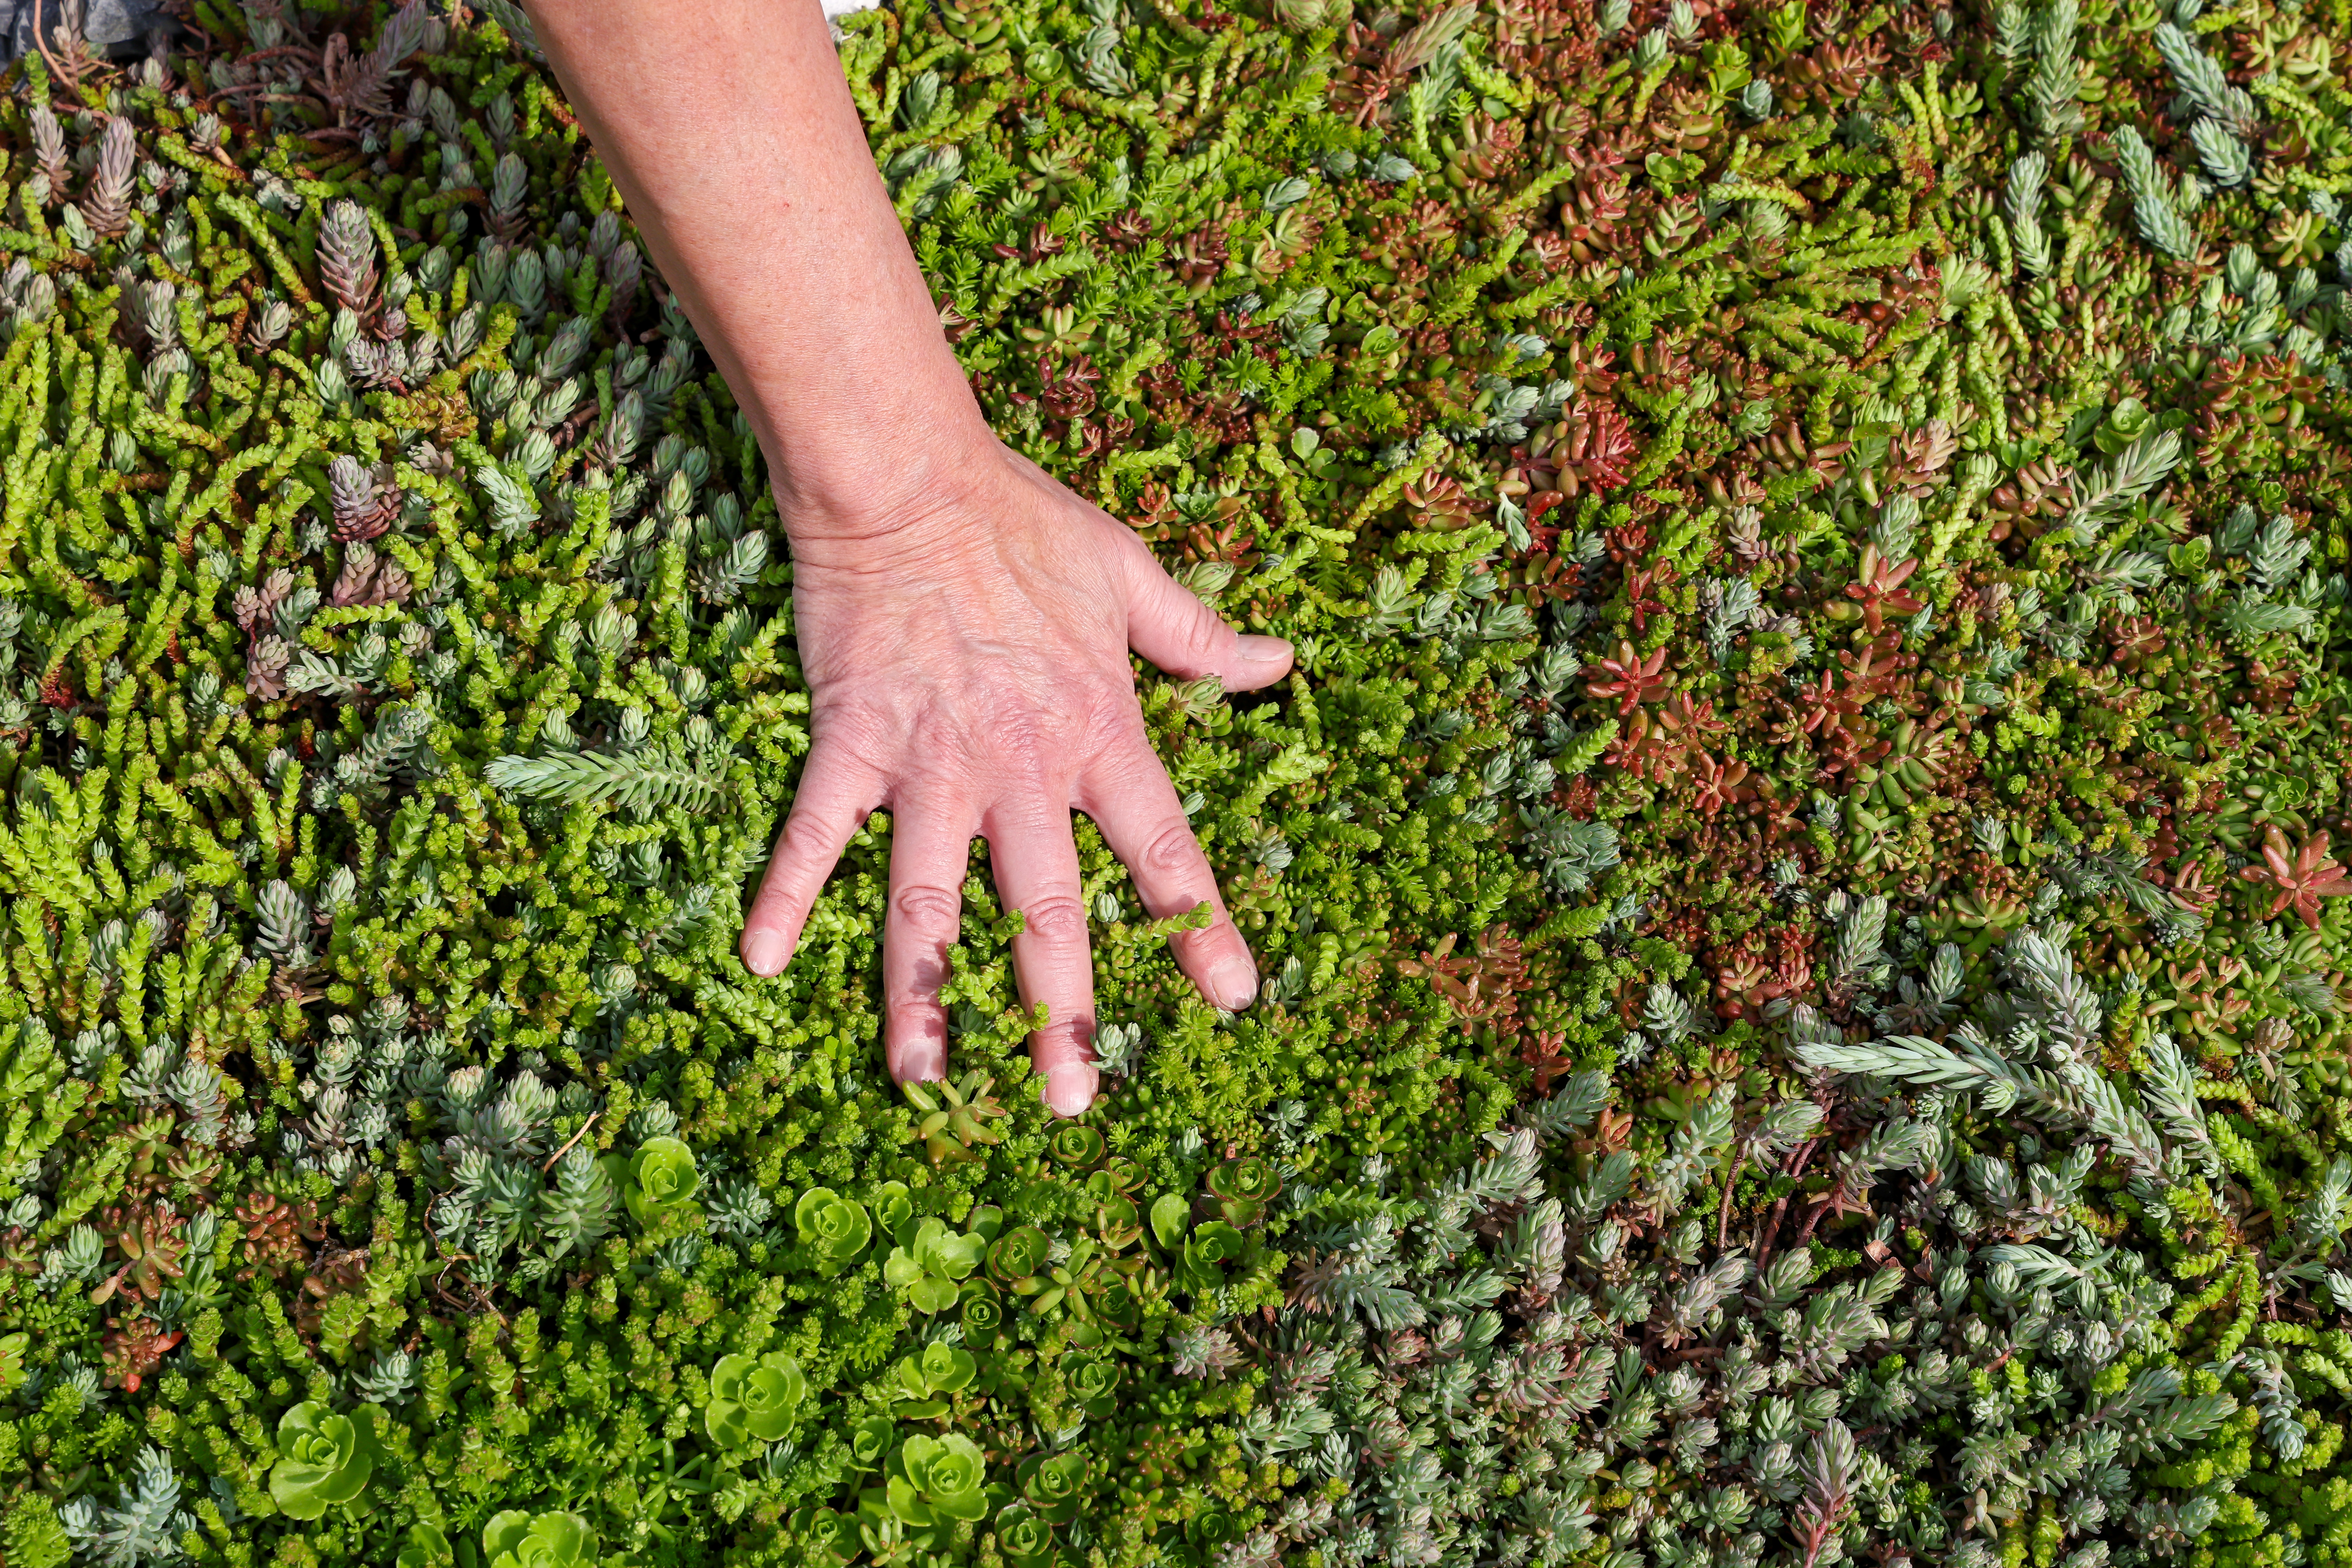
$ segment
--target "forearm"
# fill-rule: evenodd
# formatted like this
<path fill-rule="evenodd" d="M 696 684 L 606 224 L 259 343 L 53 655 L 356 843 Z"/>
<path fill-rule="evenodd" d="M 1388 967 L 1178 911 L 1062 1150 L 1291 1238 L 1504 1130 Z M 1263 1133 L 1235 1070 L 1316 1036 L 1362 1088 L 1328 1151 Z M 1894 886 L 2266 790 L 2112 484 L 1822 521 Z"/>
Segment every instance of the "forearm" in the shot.
<path fill-rule="evenodd" d="M 526 0 L 542 46 L 663 274 L 763 440 L 797 552 L 869 534 L 903 516 L 988 435 L 877 171 L 816 0 Z"/>

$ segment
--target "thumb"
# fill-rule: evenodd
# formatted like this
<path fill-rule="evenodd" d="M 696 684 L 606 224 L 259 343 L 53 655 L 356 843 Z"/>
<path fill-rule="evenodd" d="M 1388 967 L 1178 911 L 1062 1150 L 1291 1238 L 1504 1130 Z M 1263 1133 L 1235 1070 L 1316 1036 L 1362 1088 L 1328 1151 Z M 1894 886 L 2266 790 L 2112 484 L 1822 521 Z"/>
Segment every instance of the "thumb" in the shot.
<path fill-rule="evenodd" d="M 1280 637 L 1240 633 L 1169 574 L 1139 539 L 1128 553 L 1128 637 L 1132 649 L 1166 673 L 1188 679 L 1215 674 L 1227 690 L 1244 691 L 1267 686 L 1289 674 L 1294 658 L 1291 645 Z"/>

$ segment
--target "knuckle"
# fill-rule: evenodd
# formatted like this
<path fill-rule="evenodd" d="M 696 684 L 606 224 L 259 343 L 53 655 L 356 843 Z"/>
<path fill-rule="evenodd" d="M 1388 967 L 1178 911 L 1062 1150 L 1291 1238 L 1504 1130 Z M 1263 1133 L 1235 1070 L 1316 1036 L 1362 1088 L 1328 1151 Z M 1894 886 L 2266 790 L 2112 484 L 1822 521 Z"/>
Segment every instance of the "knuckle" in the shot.
<path fill-rule="evenodd" d="M 1204 667 L 1214 662 L 1223 650 L 1227 630 L 1223 622 L 1203 606 L 1193 604 L 1181 615 L 1177 630 L 1178 646 L 1183 655 L 1197 665 Z"/>
<path fill-rule="evenodd" d="M 1093 1060 L 1092 1044 L 1096 1032 L 1096 1022 L 1090 1017 L 1052 1023 L 1032 1037 L 1033 1053 L 1042 1057 L 1073 1056 L 1085 1060 Z"/>
<path fill-rule="evenodd" d="M 1024 934 L 1056 948 L 1083 944 L 1087 938 L 1087 917 L 1082 905 L 1076 897 L 1067 893 L 1049 895 L 1023 907 Z"/>
<path fill-rule="evenodd" d="M 897 944 L 902 950 L 891 954 L 888 965 L 889 1000 L 935 1004 L 939 992 L 952 972 L 947 958 L 948 943 L 937 941 L 919 941 L 918 950 L 911 953 L 903 951 L 903 939 Z"/>
<path fill-rule="evenodd" d="M 1100 769 L 1115 785 L 1138 784 L 1149 776 L 1144 770 L 1158 767 L 1130 677 L 1122 669 L 1116 683 L 1107 682 L 1088 700 L 1086 752 L 1091 756 L 1101 760 Z"/>
<path fill-rule="evenodd" d="M 778 848 L 778 858 L 788 868 L 795 871 L 814 869 L 821 862 L 829 862 L 833 853 L 828 836 L 809 814 L 796 814 L 788 820 Z"/>
<path fill-rule="evenodd" d="M 942 942 L 950 941 L 959 933 L 961 901 L 957 895 L 944 889 L 925 886 L 912 886 L 900 889 L 893 900 L 893 910 L 909 935 Z"/>
<path fill-rule="evenodd" d="M 1196 967 L 1204 967 L 1223 954 L 1228 946 L 1229 923 L 1220 918 L 1217 923 L 1204 930 L 1174 932 L 1170 938 L 1171 947 L 1180 966 L 1190 972 Z"/>
<path fill-rule="evenodd" d="M 1186 868 L 1197 864 L 1200 855 L 1197 841 L 1188 821 L 1179 820 L 1165 826 L 1152 837 L 1141 857 L 1147 868 L 1162 873 Z"/>

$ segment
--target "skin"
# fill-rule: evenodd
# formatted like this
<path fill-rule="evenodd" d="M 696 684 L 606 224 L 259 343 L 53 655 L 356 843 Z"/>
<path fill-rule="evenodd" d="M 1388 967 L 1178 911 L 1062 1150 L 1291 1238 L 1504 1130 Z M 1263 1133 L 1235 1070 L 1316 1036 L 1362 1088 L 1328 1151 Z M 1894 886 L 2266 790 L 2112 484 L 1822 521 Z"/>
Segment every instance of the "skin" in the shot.
<path fill-rule="evenodd" d="M 763 976 L 784 971 L 825 877 L 872 810 L 888 808 L 894 822 L 884 955 L 887 1061 L 898 1081 L 940 1079 L 947 1072 L 947 1020 L 937 998 L 958 929 L 971 838 L 986 838 L 1000 899 L 1026 918 L 1013 955 L 1023 1003 L 1045 1003 L 1050 1023 L 1030 1041 L 1046 1104 L 1065 1116 L 1083 1111 L 1096 1094 L 1092 962 L 1070 812 L 1094 819 L 1155 920 L 1210 902 L 1215 923 L 1171 939 L 1177 961 L 1213 1005 L 1237 1011 L 1255 996 L 1257 971 L 1146 735 L 1129 650 L 1171 675 L 1254 690 L 1287 675 L 1293 653 L 1282 639 L 1238 634 L 1165 573 L 1133 532 L 996 441 L 970 390 L 875 166 L 816 0 L 528 0 L 538 37 L 662 273 L 761 439 L 794 564 L 793 626 L 812 697 L 812 745 L 799 789 L 740 939 L 742 962 Z"/>

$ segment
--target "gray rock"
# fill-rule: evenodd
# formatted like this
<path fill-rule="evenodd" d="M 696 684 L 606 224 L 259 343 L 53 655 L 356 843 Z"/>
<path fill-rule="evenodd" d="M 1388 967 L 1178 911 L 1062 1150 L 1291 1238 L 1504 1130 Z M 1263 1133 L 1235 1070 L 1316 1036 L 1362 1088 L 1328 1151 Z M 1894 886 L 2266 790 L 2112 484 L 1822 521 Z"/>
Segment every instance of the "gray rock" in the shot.
<path fill-rule="evenodd" d="M 52 29 L 74 9 L 81 10 L 83 36 L 92 47 L 114 60 L 133 59 L 148 52 L 150 37 L 156 32 L 174 32 L 177 25 L 155 0 L 88 0 L 77 7 L 68 0 L 0 0 L 0 65 L 37 50 L 36 20 L 42 29 Z"/>
<path fill-rule="evenodd" d="M 171 26 L 171 20 L 159 5 L 144 0 L 88 0 L 84 24 L 84 37 L 94 46 L 105 47 L 126 43 L 137 43 L 142 50 L 149 32 Z"/>

